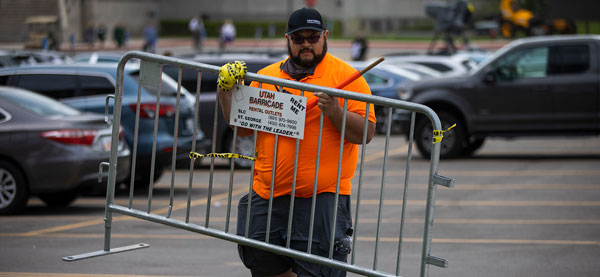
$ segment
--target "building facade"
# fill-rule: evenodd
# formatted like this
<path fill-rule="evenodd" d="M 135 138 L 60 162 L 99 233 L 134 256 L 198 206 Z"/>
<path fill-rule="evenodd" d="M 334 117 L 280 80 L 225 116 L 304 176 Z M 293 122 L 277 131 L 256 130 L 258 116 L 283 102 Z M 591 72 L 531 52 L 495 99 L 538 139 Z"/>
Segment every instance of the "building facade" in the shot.
<path fill-rule="evenodd" d="M 61 39 L 66 42 L 72 34 L 77 41 L 82 41 L 86 28 L 96 28 L 101 25 L 107 26 L 107 40 L 111 39 L 112 31 L 117 24 L 123 25 L 133 37 L 140 37 L 146 24 L 156 24 L 163 19 L 188 19 L 201 13 L 213 20 L 228 18 L 241 21 L 264 20 L 273 20 L 285 22 L 292 11 L 312 3 L 322 14 L 326 22 L 334 20 L 342 23 L 344 36 L 351 36 L 362 29 L 371 34 L 393 34 L 427 20 L 424 10 L 425 0 L 312 0 L 223 0 L 219 1 L 209 0 L 0 0 L 0 42 L 19 42 L 27 38 L 28 27 L 24 22 L 28 17 L 40 15 L 54 15 L 58 17 L 61 31 Z M 478 11 L 494 11 L 498 9 L 499 1 L 491 0 L 471 0 Z"/>

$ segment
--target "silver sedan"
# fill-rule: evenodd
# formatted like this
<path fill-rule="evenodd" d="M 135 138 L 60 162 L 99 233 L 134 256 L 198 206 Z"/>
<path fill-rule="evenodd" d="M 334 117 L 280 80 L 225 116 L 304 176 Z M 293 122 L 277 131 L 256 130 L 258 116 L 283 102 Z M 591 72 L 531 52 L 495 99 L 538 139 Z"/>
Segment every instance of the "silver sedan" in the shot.
<path fill-rule="evenodd" d="M 0 86 L 0 214 L 16 213 L 24 208 L 30 195 L 37 195 L 47 204 L 53 206 L 66 206 L 76 199 L 79 194 L 89 189 L 100 190 L 106 185 L 107 171 L 103 173 L 102 183 L 98 182 L 99 163 L 109 161 L 112 138 L 111 130 L 104 120 L 103 115 L 84 113 L 51 99 L 33 92 L 17 88 Z M 126 180 L 130 166 L 130 152 L 121 134 L 118 144 L 119 153 L 117 175 L 117 183 Z"/>

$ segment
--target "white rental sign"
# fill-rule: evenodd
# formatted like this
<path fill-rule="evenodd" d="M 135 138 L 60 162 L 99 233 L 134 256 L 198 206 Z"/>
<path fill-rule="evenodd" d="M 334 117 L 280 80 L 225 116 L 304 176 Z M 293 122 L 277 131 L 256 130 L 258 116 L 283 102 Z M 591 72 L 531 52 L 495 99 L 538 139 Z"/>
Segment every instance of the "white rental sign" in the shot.
<path fill-rule="evenodd" d="M 306 97 L 293 95 L 293 94 L 277 92 L 241 85 L 235 85 L 232 91 L 232 100 L 230 116 L 230 124 L 241 127 L 296 138 L 303 139 L 305 122 L 306 104 Z"/>

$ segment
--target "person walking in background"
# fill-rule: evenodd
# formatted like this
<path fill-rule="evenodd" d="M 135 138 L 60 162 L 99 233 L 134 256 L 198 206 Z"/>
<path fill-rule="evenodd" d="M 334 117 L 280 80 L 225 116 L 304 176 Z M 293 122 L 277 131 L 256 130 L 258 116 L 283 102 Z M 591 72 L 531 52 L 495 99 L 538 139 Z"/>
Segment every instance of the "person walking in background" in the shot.
<path fill-rule="evenodd" d="M 363 31 L 360 31 L 356 38 L 352 41 L 351 50 L 351 54 L 352 60 L 357 61 L 362 61 L 366 59 L 368 47 L 368 43 Z"/>
<path fill-rule="evenodd" d="M 123 25 L 119 23 L 114 27 L 113 32 L 113 38 L 117 46 L 117 48 L 121 49 L 124 46 L 125 42 L 125 35 L 126 31 Z"/>
<path fill-rule="evenodd" d="M 150 23 L 145 27 L 144 32 L 144 39 L 145 41 L 143 47 L 143 51 L 151 53 L 155 53 L 158 39 L 158 34 L 156 28 L 153 24 Z"/>
<path fill-rule="evenodd" d="M 368 143 L 374 136 L 376 120 L 372 103 L 367 114 L 367 105 L 362 101 L 348 100 L 346 114 L 342 165 L 338 163 L 344 107 L 344 100 L 321 92 L 305 92 L 304 96 L 310 101 L 318 98 L 317 107 L 306 111 L 304 139 L 299 142 L 294 208 L 292 216 L 291 248 L 307 252 L 313 192 L 316 184 L 316 197 L 314 234 L 310 252 L 327 258 L 332 242 L 334 247 L 333 259 L 345 262 L 351 249 L 347 242 L 353 231 L 350 207 L 351 180 L 354 176 L 358 158 L 358 143 L 360 145 L 365 131 Z M 269 243 L 284 246 L 287 240 L 287 230 L 295 164 L 296 139 L 282 136 L 278 137 L 278 148 L 274 149 L 276 135 L 258 131 L 256 141 L 255 161 L 251 197 L 247 194 L 239 200 L 238 209 L 237 234 L 244 236 L 246 221 L 250 219 L 248 238 L 265 241 L 272 175 L 274 179 L 273 197 L 269 238 Z M 332 87 L 357 71 L 350 65 L 327 52 L 327 40 L 329 33 L 324 27 L 320 13 L 315 9 L 303 8 L 293 12 L 289 18 L 286 39 L 289 58 L 263 68 L 258 74 L 316 85 Z M 238 252 L 244 265 L 250 269 L 252 276 L 346 276 L 345 271 L 280 255 L 239 244 Z M 246 70 L 242 61 L 224 65 L 219 72 L 218 95 L 224 117 L 229 121 L 232 99 L 232 89 L 236 81 L 243 79 Z M 369 86 L 362 76 L 343 89 L 370 95 Z M 341 166 L 339 200 L 335 206 L 338 166 Z M 263 82 L 261 90 L 280 91 L 276 86 Z M 334 241 L 330 242 L 334 212 L 337 212 Z M 250 129 L 238 128 L 238 135 L 245 136 L 254 134 Z M 301 90 L 285 88 L 286 93 L 301 95 Z M 319 134 L 321 113 L 325 118 L 320 141 Z M 322 145 L 319 161 L 317 162 L 318 144 Z M 363 129 L 365 116 L 369 121 L 367 129 Z M 252 205 L 249 219 L 246 215 L 248 205 Z M 319 164 L 317 184 L 313 180 Z M 258 82 L 251 82 L 250 86 L 259 87 Z"/>
<path fill-rule="evenodd" d="M 232 44 L 234 40 L 236 35 L 236 29 L 234 25 L 232 20 L 228 18 L 224 20 L 224 22 L 221 27 L 220 32 L 220 38 L 219 47 L 221 52 L 223 52 L 228 44 Z"/>
<path fill-rule="evenodd" d="M 192 32 L 193 38 L 193 47 L 196 52 L 201 52 L 203 47 L 203 43 L 206 37 L 206 31 L 205 27 L 203 23 L 203 17 L 205 16 L 198 15 L 193 18 L 190 21 L 188 25 L 189 30 Z"/>
<path fill-rule="evenodd" d="M 101 50 L 102 48 L 103 50 L 106 37 L 106 27 L 104 24 L 100 24 L 97 30 L 97 36 Z"/>
<path fill-rule="evenodd" d="M 86 44 L 87 44 L 89 49 L 93 49 L 94 47 L 94 28 L 92 24 L 90 24 L 92 23 L 88 24 L 84 31 L 84 40 Z"/>
<path fill-rule="evenodd" d="M 74 33 L 70 33 L 69 38 L 69 40 L 70 50 L 73 51 L 75 50 L 75 46 L 76 42 L 75 35 Z"/>

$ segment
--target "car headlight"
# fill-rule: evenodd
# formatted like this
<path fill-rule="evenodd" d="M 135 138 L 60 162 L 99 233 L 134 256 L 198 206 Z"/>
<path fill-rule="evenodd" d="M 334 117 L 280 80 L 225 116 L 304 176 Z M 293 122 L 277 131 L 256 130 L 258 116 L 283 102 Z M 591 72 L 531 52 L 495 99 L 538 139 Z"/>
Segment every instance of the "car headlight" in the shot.
<path fill-rule="evenodd" d="M 400 87 L 397 92 L 398 98 L 402 100 L 406 100 L 409 99 L 412 94 L 412 90 L 410 88 L 406 87 Z"/>

